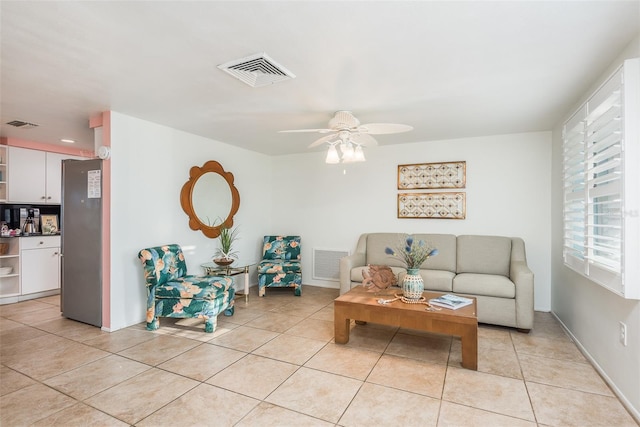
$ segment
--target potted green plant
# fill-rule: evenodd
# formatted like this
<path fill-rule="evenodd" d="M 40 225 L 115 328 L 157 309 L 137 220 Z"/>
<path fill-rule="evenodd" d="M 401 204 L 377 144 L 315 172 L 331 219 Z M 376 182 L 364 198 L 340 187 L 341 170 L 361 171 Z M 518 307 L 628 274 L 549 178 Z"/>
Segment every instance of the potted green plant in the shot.
<path fill-rule="evenodd" d="M 213 260 L 217 265 L 230 265 L 237 257 L 237 251 L 233 251 L 234 244 L 238 238 L 237 236 L 238 232 L 238 228 L 228 228 L 223 223 L 220 227 L 220 233 L 219 238 L 220 246 L 216 251 Z"/>

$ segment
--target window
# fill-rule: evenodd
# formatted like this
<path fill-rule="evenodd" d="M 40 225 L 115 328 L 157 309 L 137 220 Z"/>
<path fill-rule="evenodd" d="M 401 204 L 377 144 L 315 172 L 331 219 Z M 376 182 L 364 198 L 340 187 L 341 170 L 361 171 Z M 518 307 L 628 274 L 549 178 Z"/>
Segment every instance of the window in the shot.
<path fill-rule="evenodd" d="M 638 129 L 638 116 L 640 100 L 640 59 L 629 60 L 606 81 L 563 126 L 564 240 L 563 254 L 565 265 L 608 289 L 627 298 L 640 298 L 639 270 L 638 263 L 640 232 L 638 213 L 640 165 L 640 141 Z"/>

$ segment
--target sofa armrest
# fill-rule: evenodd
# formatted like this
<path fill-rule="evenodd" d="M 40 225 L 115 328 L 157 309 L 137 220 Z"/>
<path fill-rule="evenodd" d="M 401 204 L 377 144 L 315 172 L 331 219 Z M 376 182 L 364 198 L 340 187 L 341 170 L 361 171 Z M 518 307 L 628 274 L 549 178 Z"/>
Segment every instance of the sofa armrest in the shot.
<path fill-rule="evenodd" d="M 525 261 L 517 260 L 519 261 L 512 260 L 510 267 L 510 279 L 515 285 L 516 313 L 516 320 L 517 328 L 522 329 L 532 329 L 534 317 L 534 275 Z"/>
<path fill-rule="evenodd" d="M 356 267 L 360 267 L 365 266 L 365 262 L 366 258 L 365 253 L 356 253 L 351 255 L 340 258 L 340 293 L 341 295 L 347 292 L 351 289 L 351 270 Z"/>

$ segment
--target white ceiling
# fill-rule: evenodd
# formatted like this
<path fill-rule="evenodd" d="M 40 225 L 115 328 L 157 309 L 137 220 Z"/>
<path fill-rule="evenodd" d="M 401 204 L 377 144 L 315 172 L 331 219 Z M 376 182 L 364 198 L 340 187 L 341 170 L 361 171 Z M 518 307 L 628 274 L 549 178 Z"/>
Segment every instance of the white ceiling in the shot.
<path fill-rule="evenodd" d="M 76 147 L 93 149 L 93 138 L 87 119 L 100 111 L 112 110 L 252 150 L 273 155 L 303 152 L 320 134 L 278 134 L 281 129 L 323 128 L 336 110 L 352 110 L 362 123 L 385 122 L 409 124 L 415 128 L 412 132 L 376 137 L 381 145 L 550 129 L 604 69 L 640 31 L 640 1 L 335 1 L 91 1 L 4 1 L 0 1 L 1 69 L 1 136 L 58 144 L 61 138 L 77 139 Z M 296 79 L 254 89 L 216 68 L 220 64 L 263 51 L 296 75 Z M 17 119 L 41 125 L 34 129 L 16 129 L 4 123 Z"/>

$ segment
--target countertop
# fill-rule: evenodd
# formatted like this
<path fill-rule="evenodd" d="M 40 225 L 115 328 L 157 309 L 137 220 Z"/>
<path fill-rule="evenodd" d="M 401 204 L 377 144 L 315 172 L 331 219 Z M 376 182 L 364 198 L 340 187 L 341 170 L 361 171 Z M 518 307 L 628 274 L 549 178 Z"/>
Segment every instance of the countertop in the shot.
<path fill-rule="evenodd" d="M 22 234 L 13 236 L 7 235 L 0 235 L 0 238 L 12 238 L 27 237 L 31 237 L 56 236 L 60 236 L 60 233 L 47 234 L 39 233 L 32 233 L 28 234 Z"/>

